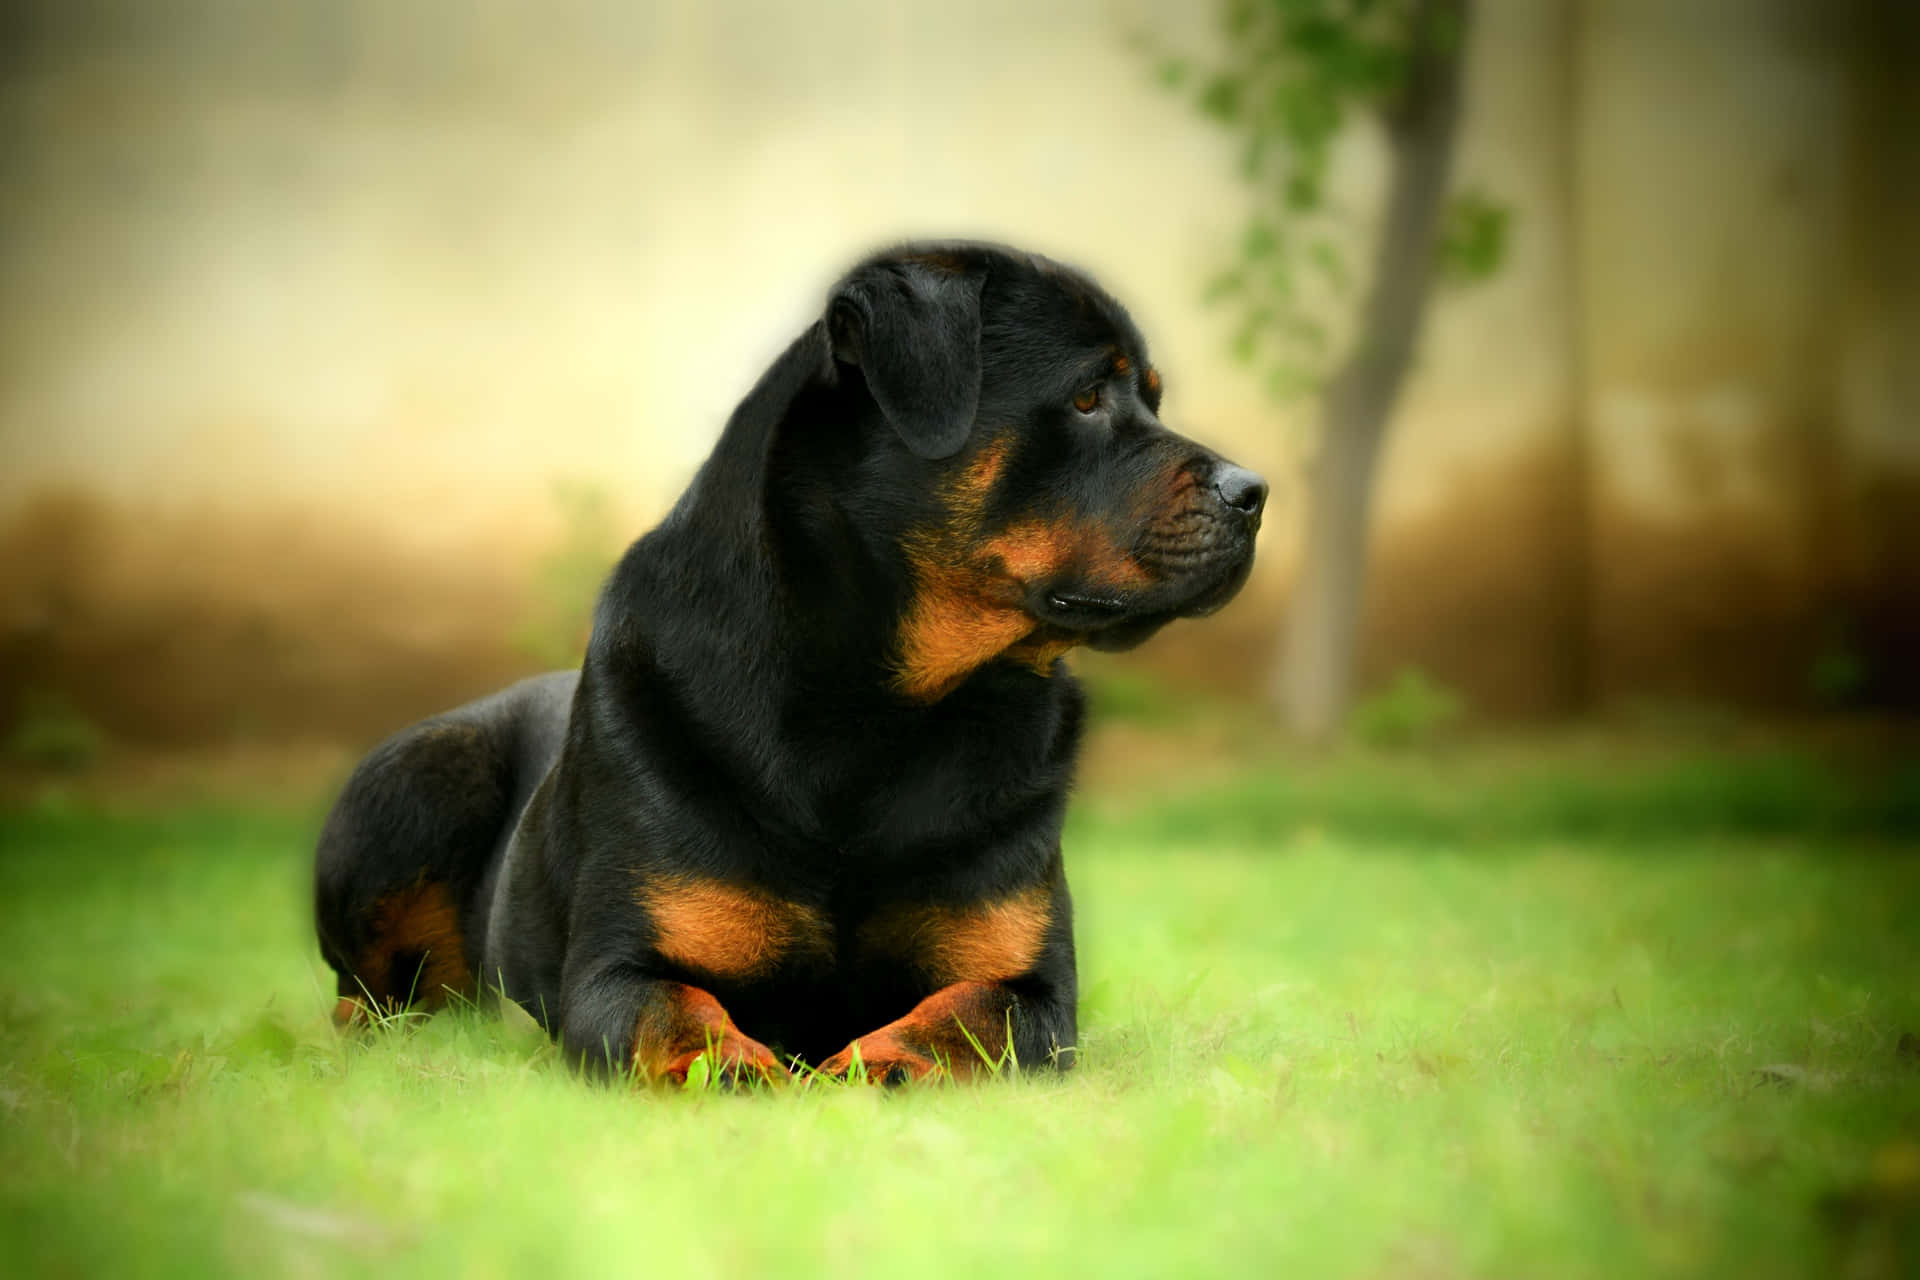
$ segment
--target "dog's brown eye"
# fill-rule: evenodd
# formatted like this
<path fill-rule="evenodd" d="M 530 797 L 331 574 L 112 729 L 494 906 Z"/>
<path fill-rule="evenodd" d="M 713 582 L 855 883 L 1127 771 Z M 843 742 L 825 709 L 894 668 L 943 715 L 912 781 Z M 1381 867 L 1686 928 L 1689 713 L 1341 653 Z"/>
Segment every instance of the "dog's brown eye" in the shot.
<path fill-rule="evenodd" d="M 1073 403 L 1075 410 L 1082 414 L 1091 414 L 1099 407 L 1101 396 L 1101 389 L 1097 384 L 1086 388 L 1074 396 Z"/>

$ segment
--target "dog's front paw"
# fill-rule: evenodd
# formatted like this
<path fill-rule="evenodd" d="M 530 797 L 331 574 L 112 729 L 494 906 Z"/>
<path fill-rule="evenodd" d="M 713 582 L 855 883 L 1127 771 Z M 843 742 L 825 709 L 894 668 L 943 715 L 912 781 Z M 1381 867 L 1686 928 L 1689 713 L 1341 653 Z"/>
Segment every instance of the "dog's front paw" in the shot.
<path fill-rule="evenodd" d="M 819 1069 L 821 1074 L 838 1078 L 859 1079 L 862 1072 L 866 1082 L 890 1086 L 921 1082 L 939 1078 L 945 1071 L 934 1058 L 918 1050 L 888 1029 L 881 1029 L 852 1043 L 822 1063 Z"/>
<path fill-rule="evenodd" d="M 684 1087 L 691 1074 L 704 1072 L 706 1077 L 727 1086 L 757 1083 L 776 1085 L 787 1083 L 790 1077 L 781 1061 L 768 1047 L 753 1039 L 730 1031 L 712 1045 L 688 1050 L 662 1064 L 652 1073 L 655 1082 Z"/>

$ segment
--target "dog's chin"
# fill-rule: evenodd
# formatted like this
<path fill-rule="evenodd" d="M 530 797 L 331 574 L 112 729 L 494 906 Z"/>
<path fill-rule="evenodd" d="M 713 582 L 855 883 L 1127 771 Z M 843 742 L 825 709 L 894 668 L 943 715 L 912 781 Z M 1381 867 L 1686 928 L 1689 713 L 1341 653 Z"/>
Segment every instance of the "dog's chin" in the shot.
<path fill-rule="evenodd" d="M 1202 579 L 1200 586 L 1169 595 L 1164 589 L 1139 596 L 1057 589 L 1043 592 L 1032 611 L 1037 621 L 1100 652 L 1121 652 L 1138 646 L 1175 619 L 1205 617 L 1224 607 L 1242 589 L 1250 573 L 1252 556 L 1238 557 L 1224 572 Z"/>
<path fill-rule="evenodd" d="M 1178 615 L 1169 613 L 1131 617 L 1101 630 L 1085 633 L 1081 642 L 1091 649 L 1110 653 L 1127 651 L 1145 642 Z"/>

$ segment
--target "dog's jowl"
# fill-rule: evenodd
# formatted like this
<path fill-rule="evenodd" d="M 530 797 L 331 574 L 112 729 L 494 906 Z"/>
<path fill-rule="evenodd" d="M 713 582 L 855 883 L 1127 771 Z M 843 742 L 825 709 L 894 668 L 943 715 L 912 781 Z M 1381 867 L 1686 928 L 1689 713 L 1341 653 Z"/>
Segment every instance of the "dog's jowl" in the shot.
<path fill-rule="evenodd" d="M 1082 720 L 1082 695 L 1061 659 L 1078 644 L 1117 650 L 1227 603 L 1248 576 L 1266 485 L 1160 422 L 1161 378 L 1128 315 L 1085 275 L 1029 253 L 962 243 L 906 246 L 865 261 L 834 287 L 825 310 L 750 390 L 674 511 L 625 553 L 602 593 L 583 669 L 540 677 L 400 732 L 362 761 L 330 814 L 317 850 L 316 913 L 321 950 L 339 976 L 339 1022 L 497 988 L 543 1024 L 575 1062 L 656 1079 L 681 1079 L 703 1053 L 727 1076 L 783 1077 L 799 1064 L 883 1080 L 968 1075 L 1010 1055 L 1024 1067 L 1072 1065 L 1077 1024 L 1073 916 L 1059 836 Z"/>

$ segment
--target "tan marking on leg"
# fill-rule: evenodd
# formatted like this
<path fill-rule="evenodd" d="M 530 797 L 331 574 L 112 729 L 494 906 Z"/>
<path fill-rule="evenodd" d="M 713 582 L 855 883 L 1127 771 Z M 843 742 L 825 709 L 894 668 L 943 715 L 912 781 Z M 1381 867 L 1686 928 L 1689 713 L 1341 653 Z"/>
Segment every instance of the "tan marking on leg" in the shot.
<path fill-rule="evenodd" d="M 394 1009 L 413 1004 L 434 1010 L 445 1004 L 448 992 L 470 998 L 476 985 L 466 956 L 457 910 L 444 883 L 423 879 L 412 885 L 377 898 L 371 912 L 370 942 L 361 955 L 356 973 L 376 1001 Z M 395 963 L 418 956 L 418 973 L 394 973 Z"/>
<path fill-rule="evenodd" d="M 767 1046 L 737 1030 L 725 1008 L 709 993 L 697 987 L 663 982 L 642 1008 L 637 1019 L 632 1047 L 632 1059 L 636 1074 L 644 1081 L 683 1085 L 694 1060 L 710 1052 L 720 1073 L 728 1077 L 752 1076 L 775 1083 L 788 1079 L 785 1069 Z"/>
<path fill-rule="evenodd" d="M 921 1001 L 908 1014 L 858 1039 L 820 1065 L 822 1074 L 844 1076 L 851 1071 L 856 1046 L 869 1083 L 888 1084 L 924 1080 L 937 1075 L 943 1065 L 957 1081 L 967 1079 L 1002 1059 L 1006 1048 L 1008 1012 L 1016 1001 L 1008 990 L 992 983 L 963 982 L 944 987 Z"/>

